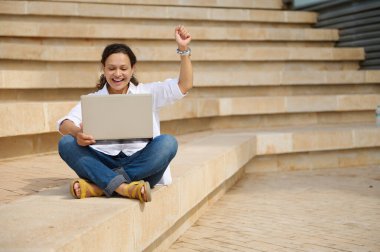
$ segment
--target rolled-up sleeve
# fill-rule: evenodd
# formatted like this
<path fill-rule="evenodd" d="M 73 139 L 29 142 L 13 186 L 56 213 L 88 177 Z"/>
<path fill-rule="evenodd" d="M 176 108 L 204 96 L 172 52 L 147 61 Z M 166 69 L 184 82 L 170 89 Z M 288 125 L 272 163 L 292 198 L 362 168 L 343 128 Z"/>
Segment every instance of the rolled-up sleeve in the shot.
<path fill-rule="evenodd" d="M 183 94 L 180 89 L 178 83 L 178 78 L 174 79 L 168 79 L 162 82 L 153 83 L 149 84 L 152 89 L 154 89 L 154 92 L 152 92 L 154 96 L 154 105 L 156 108 L 160 108 L 167 105 L 171 104 L 178 100 L 182 99 L 187 94 Z"/>
<path fill-rule="evenodd" d="M 80 123 L 82 122 L 81 107 L 81 103 L 79 102 L 67 115 L 57 121 L 56 128 L 57 126 L 57 131 L 61 133 L 62 134 L 59 130 L 60 128 L 60 126 L 64 120 L 69 120 L 73 122 L 77 127 L 80 127 Z"/>

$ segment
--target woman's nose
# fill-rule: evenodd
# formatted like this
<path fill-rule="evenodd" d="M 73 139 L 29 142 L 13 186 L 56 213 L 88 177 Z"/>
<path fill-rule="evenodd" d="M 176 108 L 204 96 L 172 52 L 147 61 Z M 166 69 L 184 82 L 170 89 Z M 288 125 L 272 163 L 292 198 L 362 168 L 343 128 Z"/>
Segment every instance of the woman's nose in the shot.
<path fill-rule="evenodd" d="M 115 72 L 115 76 L 120 76 L 121 72 L 118 68 Z"/>

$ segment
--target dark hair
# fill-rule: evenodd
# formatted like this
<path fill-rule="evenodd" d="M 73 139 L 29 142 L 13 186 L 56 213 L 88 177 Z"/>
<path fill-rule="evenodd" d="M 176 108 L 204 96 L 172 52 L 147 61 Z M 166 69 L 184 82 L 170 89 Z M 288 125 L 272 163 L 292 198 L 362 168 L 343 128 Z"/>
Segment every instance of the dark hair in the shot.
<path fill-rule="evenodd" d="M 111 54 L 120 53 L 126 54 L 129 58 L 131 63 L 132 68 L 137 62 L 137 60 L 135 55 L 129 46 L 119 43 L 115 43 L 113 44 L 107 45 L 103 51 L 102 55 L 101 62 L 104 68 L 107 59 Z M 105 77 L 103 73 L 100 77 L 98 82 L 96 86 L 99 90 L 102 89 L 107 82 Z M 137 79 L 133 74 L 130 81 L 131 82 L 137 86 L 139 83 Z"/>

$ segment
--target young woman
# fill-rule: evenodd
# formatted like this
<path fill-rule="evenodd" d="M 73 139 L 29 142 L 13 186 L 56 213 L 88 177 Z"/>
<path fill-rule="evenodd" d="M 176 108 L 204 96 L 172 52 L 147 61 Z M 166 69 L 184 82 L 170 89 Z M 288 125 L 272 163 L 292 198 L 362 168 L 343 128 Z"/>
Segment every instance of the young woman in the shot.
<path fill-rule="evenodd" d="M 115 194 L 131 198 L 135 198 L 143 202 L 151 202 L 151 194 L 150 189 L 159 183 L 166 184 L 171 184 L 171 175 L 168 166 L 170 162 L 174 157 L 177 151 L 177 140 L 171 135 L 160 135 L 159 117 L 158 113 L 159 109 L 180 99 L 193 87 L 193 75 L 189 44 L 192 38 L 184 26 L 176 26 L 175 31 L 175 37 L 178 47 L 177 52 L 180 56 L 181 61 L 179 79 L 169 79 L 163 82 L 140 84 L 134 76 L 136 57 L 130 48 L 124 44 L 111 44 L 104 49 L 101 61 L 104 73 L 100 78 L 96 95 L 129 94 L 152 94 L 153 100 L 153 120 L 154 138 L 148 142 L 141 141 L 121 144 L 97 145 L 95 139 L 91 136 L 83 133 L 81 123 L 81 107 L 80 102 L 71 110 L 69 114 L 57 122 L 59 132 L 63 135 L 58 146 L 60 156 L 77 174 L 80 178 L 73 181 L 70 185 L 71 194 L 76 198 L 82 198 L 106 195 L 108 198 Z"/>

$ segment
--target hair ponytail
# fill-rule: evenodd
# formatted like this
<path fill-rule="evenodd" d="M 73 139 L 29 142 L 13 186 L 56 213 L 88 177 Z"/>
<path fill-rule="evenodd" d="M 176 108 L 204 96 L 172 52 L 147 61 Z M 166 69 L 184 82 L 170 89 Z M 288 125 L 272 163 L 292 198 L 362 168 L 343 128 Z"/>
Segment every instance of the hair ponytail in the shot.
<path fill-rule="evenodd" d="M 101 75 L 97 84 L 96 83 L 96 87 L 98 90 L 102 89 L 107 82 L 105 77 L 104 74 L 101 74 Z"/>

